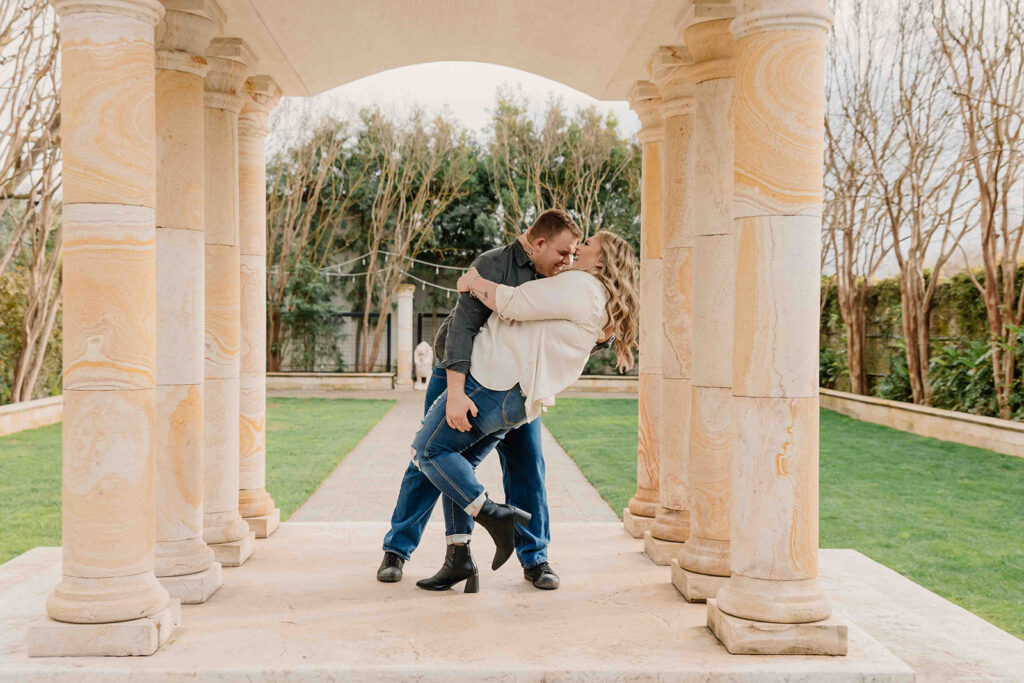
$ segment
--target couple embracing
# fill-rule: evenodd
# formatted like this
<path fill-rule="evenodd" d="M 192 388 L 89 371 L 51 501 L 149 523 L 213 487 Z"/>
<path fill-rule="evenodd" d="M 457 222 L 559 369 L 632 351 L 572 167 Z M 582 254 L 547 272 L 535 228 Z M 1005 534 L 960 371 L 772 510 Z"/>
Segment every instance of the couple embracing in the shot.
<path fill-rule="evenodd" d="M 479 591 L 479 572 L 469 549 L 474 522 L 490 533 L 496 548 L 491 569 L 497 570 L 515 551 L 524 569 L 524 577 L 539 589 L 558 589 L 560 579 L 546 560 L 550 533 L 539 417 L 543 406 L 579 378 L 591 352 L 614 345 L 618 368 L 631 368 L 638 337 L 638 294 L 635 256 L 630 246 L 617 235 L 602 230 L 581 243 L 582 231 L 564 210 L 542 212 L 530 229 L 510 244 L 481 254 L 456 284 L 460 294 L 455 308 L 440 326 L 434 344 L 436 364 L 426 392 L 424 420 L 411 446 L 411 461 L 403 477 L 377 577 L 382 582 L 400 582 L 404 564 L 418 544 L 438 497 L 442 499 L 447 547 L 443 567 L 432 577 L 416 582 L 421 589 L 441 591 L 465 581 L 465 592 Z M 503 474 L 505 504 L 493 502 L 475 476 L 475 468 L 493 449 L 498 451 Z"/>

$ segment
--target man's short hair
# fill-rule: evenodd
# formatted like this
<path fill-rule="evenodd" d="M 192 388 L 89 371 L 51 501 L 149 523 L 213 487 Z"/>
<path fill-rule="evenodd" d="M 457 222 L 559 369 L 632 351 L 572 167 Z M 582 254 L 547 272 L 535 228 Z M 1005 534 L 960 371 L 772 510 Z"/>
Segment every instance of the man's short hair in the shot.
<path fill-rule="evenodd" d="M 567 230 L 578 240 L 583 238 L 583 230 L 578 226 L 567 212 L 561 209 L 550 209 L 541 213 L 527 232 L 527 239 L 532 241 L 542 238 L 549 241 Z"/>

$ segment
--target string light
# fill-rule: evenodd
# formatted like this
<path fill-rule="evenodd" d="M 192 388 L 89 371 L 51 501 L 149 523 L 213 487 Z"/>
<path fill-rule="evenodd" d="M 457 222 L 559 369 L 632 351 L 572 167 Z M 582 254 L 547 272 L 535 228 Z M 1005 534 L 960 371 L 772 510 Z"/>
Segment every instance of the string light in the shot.
<path fill-rule="evenodd" d="M 373 252 L 369 253 L 335 264 L 325 267 L 321 272 L 327 279 L 358 277 L 386 272 L 387 268 L 380 268 L 375 271 L 364 271 L 352 273 L 346 273 L 338 272 L 342 267 L 358 261 L 364 266 L 368 257 L 372 256 Z M 457 293 L 457 290 L 442 286 L 413 275 L 406 270 L 401 273 L 402 276 L 420 283 L 421 291 L 425 291 L 426 286 L 446 292 L 446 296 L 450 299 L 452 293 Z M 441 268 L 463 272 L 467 272 L 467 268 L 434 263 L 407 256 L 403 256 L 405 260 L 434 268 L 435 275 L 439 276 Z M 382 250 L 376 252 L 385 254 L 385 264 L 390 262 L 389 256 L 399 257 L 400 255 Z M 275 275 L 279 268 L 275 265 L 269 269 L 270 275 Z M 466 252 L 460 250 L 453 253 L 463 256 Z"/>

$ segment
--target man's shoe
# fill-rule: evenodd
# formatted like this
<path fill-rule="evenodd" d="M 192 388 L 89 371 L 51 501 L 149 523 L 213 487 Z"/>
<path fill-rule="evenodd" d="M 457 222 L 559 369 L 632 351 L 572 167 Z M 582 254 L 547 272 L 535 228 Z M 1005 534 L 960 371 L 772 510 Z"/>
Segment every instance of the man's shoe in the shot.
<path fill-rule="evenodd" d="M 462 545 L 448 544 L 445 560 L 441 569 L 432 577 L 417 581 L 417 587 L 432 591 L 444 591 L 461 582 L 466 580 L 465 593 L 479 593 L 479 580 L 477 567 L 474 562 L 468 545 Z"/>
<path fill-rule="evenodd" d="M 524 568 L 524 576 L 525 580 L 532 582 L 535 587 L 542 590 L 554 590 L 560 587 L 560 580 L 546 560 L 538 565 L 528 568 Z"/>
<path fill-rule="evenodd" d="M 394 552 L 386 551 L 377 572 L 377 581 L 392 583 L 401 581 L 403 570 L 405 560 Z"/>

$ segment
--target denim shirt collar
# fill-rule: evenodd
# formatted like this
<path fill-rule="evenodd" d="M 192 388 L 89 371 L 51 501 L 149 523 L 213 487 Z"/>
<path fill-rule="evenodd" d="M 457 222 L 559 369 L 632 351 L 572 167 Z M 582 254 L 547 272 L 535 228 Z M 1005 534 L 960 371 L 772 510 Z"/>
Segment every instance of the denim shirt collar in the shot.
<path fill-rule="evenodd" d="M 512 251 L 517 262 L 520 267 L 524 267 L 528 266 L 535 271 L 534 265 L 530 259 L 518 238 L 512 243 Z"/>

